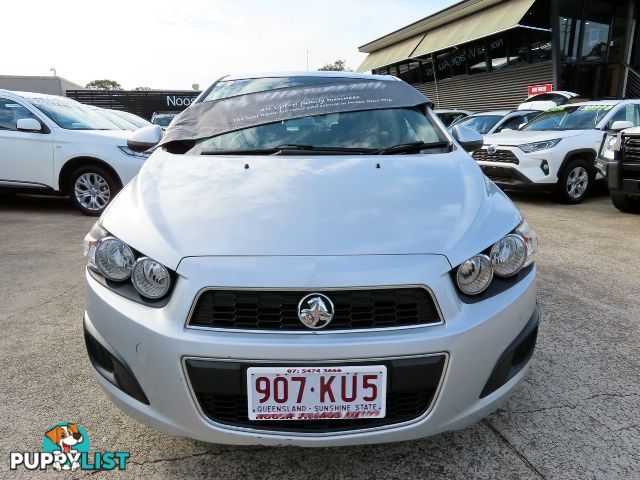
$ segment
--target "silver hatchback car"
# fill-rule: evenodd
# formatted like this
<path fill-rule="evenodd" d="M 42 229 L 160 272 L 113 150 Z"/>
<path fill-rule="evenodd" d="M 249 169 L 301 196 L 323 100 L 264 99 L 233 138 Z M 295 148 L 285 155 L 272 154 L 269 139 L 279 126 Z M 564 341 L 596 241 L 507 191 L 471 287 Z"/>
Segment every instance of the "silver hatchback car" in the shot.
<path fill-rule="evenodd" d="M 448 133 L 431 111 L 431 102 L 411 86 L 393 77 L 331 72 L 222 78 L 172 122 L 163 138 L 156 126 L 136 131 L 129 142 L 129 149 L 155 149 L 137 177 L 123 189 L 85 239 L 87 302 L 84 325 L 87 350 L 97 378 L 109 397 L 130 415 L 163 432 L 216 443 L 317 446 L 350 445 L 415 439 L 466 426 L 491 412 L 511 395 L 523 378 L 536 341 L 539 317 L 536 305 L 536 236 L 511 201 L 487 178 L 467 152 L 483 145 L 479 134 L 459 126 Z"/>

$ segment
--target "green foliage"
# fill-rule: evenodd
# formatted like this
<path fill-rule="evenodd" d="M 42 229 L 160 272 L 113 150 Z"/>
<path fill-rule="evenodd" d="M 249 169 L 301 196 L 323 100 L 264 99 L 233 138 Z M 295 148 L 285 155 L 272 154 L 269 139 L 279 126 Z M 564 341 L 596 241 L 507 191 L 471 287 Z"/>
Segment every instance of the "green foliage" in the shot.
<path fill-rule="evenodd" d="M 96 80 L 89 82 L 85 87 L 91 89 L 106 90 L 122 90 L 121 85 L 117 81 L 105 79 Z"/>
<path fill-rule="evenodd" d="M 352 70 L 348 68 L 347 69 L 345 60 L 340 60 L 340 59 L 330 63 L 326 64 L 322 67 L 317 70 L 324 71 L 350 71 Z"/>

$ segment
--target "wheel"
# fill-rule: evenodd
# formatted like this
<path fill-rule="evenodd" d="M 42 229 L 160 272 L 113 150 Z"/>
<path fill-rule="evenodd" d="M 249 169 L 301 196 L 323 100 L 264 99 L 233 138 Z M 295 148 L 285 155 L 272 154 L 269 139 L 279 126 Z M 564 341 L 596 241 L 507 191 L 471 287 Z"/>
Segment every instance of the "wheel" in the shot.
<path fill-rule="evenodd" d="M 582 202 L 586 197 L 594 181 L 593 163 L 584 158 L 576 158 L 568 162 L 561 173 L 555 194 L 558 200 L 564 203 L 571 204 L 576 204 Z"/>
<path fill-rule="evenodd" d="M 82 213 L 92 216 L 99 216 L 121 188 L 119 183 L 110 172 L 104 168 L 97 165 L 89 165 L 77 169 L 70 177 L 68 191 L 73 203 Z"/>
<path fill-rule="evenodd" d="M 624 212 L 633 213 L 640 213 L 640 197 L 627 195 L 619 192 L 611 192 L 611 199 L 614 206 L 619 210 Z"/>

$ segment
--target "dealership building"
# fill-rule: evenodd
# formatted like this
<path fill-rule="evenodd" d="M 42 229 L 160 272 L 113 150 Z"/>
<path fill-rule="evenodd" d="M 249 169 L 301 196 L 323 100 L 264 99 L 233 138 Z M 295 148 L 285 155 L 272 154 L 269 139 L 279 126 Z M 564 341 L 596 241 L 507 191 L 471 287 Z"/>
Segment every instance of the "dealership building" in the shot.
<path fill-rule="evenodd" d="M 640 29 L 636 27 L 640 5 L 634 0 L 466 0 L 361 46 L 358 50 L 368 54 L 357 71 L 396 75 L 406 81 L 431 98 L 438 108 L 462 108 L 476 110 L 513 107 L 524 100 L 530 92 L 552 89 L 577 92 L 582 96 L 594 99 L 617 97 L 640 98 Z"/>

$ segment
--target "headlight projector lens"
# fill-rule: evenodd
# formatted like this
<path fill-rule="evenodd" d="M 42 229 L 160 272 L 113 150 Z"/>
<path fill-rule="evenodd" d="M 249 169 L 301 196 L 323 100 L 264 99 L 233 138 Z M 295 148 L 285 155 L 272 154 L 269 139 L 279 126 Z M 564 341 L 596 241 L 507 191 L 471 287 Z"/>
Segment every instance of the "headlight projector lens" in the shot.
<path fill-rule="evenodd" d="M 128 245 L 116 238 L 112 237 L 108 237 L 101 240 L 95 250 L 95 262 L 99 271 L 105 278 L 115 281 L 125 281 L 131 276 L 132 270 L 135 260 L 134 254 Z"/>
<path fill-rule="evenodd" d="M 524 240 L 521 236 L 514 234 L 509 234 L 494 244 L 490 252 L 490 258 L 495 272 L 498 276 L 507 277 L 517 274 L 523 267 L 527 257 L 526 246 Z"/>
<path fill-rule="evenodd" d="M 476 255 L 465 261 L 458 267 L 456 275 L 456 281 L 458 286 L 463 293 L 470 295 L 475 295 L 480 293 L 486 289 L 490 284 L 493 277 L 493 270 L 490 258 L 487 255 Z"/>
<path fill-rule="evenodd" d="M 141 257 L 135 264 L 133 268 L 132 281 L 133 285 L 140 295 L 150 299 L 157 299 L 163 297 L 168 291 L 170 287 L 171 279 L 169 272 L 163 265 L 156 261 L 146 257 Z"/>

